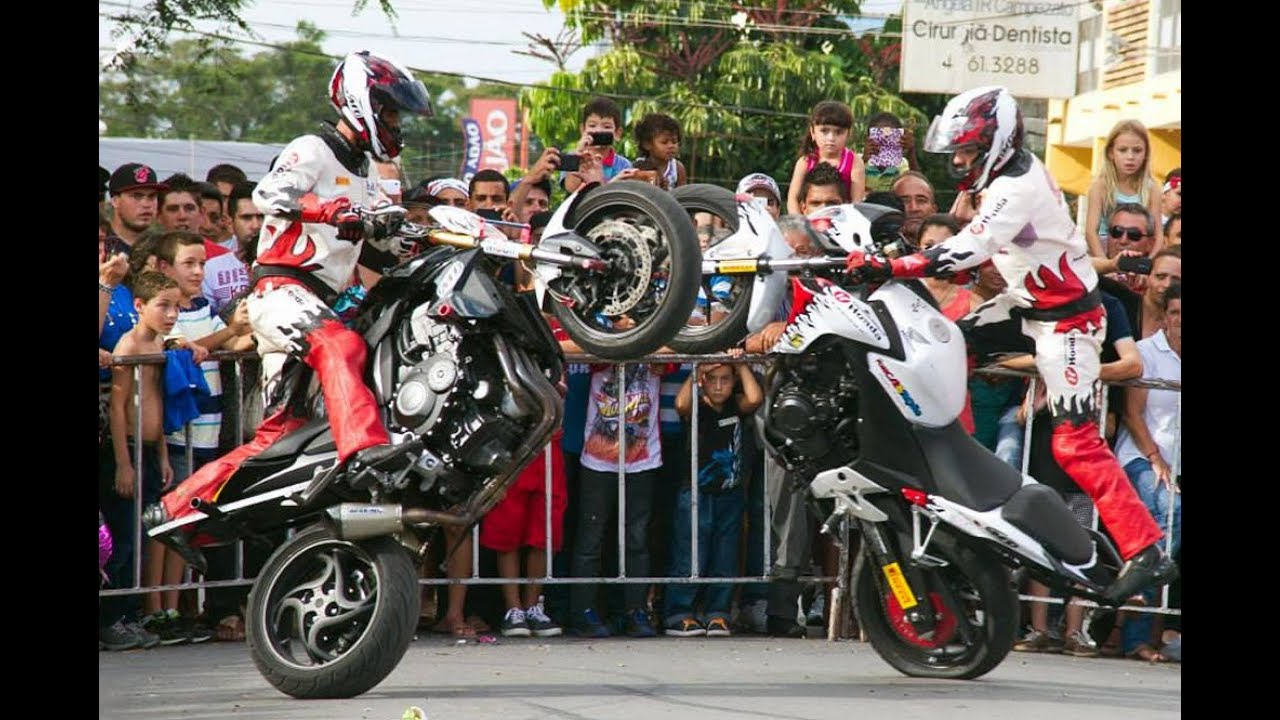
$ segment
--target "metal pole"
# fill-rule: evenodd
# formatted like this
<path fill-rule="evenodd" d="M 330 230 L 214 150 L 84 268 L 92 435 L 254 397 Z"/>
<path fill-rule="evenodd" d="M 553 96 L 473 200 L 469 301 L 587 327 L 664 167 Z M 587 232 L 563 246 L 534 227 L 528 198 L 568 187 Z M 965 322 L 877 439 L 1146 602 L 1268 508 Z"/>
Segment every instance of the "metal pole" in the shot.
<path fill-rule="evenodd" d="M 690 528 L 691 535 L 690 552 L 690 578 L 698 578 L 700 574 L 700 561 L 698 528 L 699 508 L 698 485 L 698 450 L 700 390 L 697 374 L 699 365 L 695 361 L 691 368 L 691 408 L 689 441 L 690 457 Z"/>
<path fill-rule="evenodd" d="M 625 539 L 625 512 L 626 508 L 625 491 L 625 469 L 626 439 L 625 434 L 627 414 L 626 402 L 625 363 L 615 365 L 617 380 L 618 405 L 616 410 L 618 442 L 618 458 L 617 462 L 618 482 L 617 492 L 618 498 L 617 509 L 618 571 L 618 578 L 626 578 Z"/>
<path fill-rule="evenodd" d="M 1027 397 L 1030 401 L 1027 405 L 1027 409 L 1025 413 L 1024 444 L 1022 451 L 1021 472 L 1028 475 L 1030 451 L 1032 443 L 1032 432 L 1035 413 L 1036 377 L 1031 377 L 1028 384 Z M 1025 404 L 1028 399 L 1024 399 Z"/>
<path fill-rule="evenodd" d="M 553 480 L 552 445 L 554 440 L 545 447 L 544 479 L 545 483 L 544 488 L 545 534 L 545 565 L 544 578 L 552 578 L 552 512 L 551 508 L 553 488 Z"/>
<path fill-rule="evenodd" d="M 143 506 L 143 445 L 142 374 L 143 366 L 139 364 L 134 366 L 134 381 L 135 385 L 134 402 L 135 415 L 134 454 L 134 502 L 135 506 L 134 525 L 135 542 L 134 569 L 135 580 L 134 588 L 142 588 L 142 525 L 141 521 Z"/>

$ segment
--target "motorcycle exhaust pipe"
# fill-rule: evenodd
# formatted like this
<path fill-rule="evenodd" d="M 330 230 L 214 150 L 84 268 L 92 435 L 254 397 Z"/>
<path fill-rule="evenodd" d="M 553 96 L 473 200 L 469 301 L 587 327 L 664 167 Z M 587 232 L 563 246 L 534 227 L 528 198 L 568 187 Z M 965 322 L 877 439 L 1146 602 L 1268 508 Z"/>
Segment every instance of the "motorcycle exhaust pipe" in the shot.
<path fill-rule="evenodd" d="M 358 540 L 388 535 L 400 532 L 404 526 L 401 506 L 393 504 L 378 505 L 363 503 L 343 503 L 325 509 L 325 516 L 327 523 L 338 538 L 345 540 Z"/>

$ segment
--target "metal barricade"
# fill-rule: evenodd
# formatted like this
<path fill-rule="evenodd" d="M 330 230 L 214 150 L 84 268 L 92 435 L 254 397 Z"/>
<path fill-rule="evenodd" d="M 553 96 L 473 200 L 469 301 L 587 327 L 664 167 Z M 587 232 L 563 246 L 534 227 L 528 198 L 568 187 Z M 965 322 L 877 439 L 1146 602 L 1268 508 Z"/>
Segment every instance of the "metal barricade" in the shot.
<path fill-rule="evenodd" d="M 618 375 L 618 507 L 617 518 L 618 574 L 613 577 L 556 577 L 553 571 L 551 500 L 553 492 L 551 444 L 544 454 L 544 480 L 545 576 L 534 578 L 481 577 L 479 573 L 479 525 L 471 529 L 472 572 L 468 578 L 419 578 L 420 585 L 581 584 L 705 584 L 770 582 L 772 564 L 770 487 L 781 480 L 772 462 L 764 461 L 762 526 L 753 529 L 761 533 L 763 551 L 762 574 L 727 577 L 701 577 L 699 565 L 698 510 L 698 433 L 689 433 L 690 550 L 690 574 L 678 577 L 628 576 L 626 564 L 626 395 L 625 366 L 630 363 L 618 363 L 615 368 Z M 100 589 L 99 597 L 180 590 L 250 585 L 254 578 L 244 578 L 244 541 L 237 542 L 235 579 L 191 581 L 189 568 L 186 580 L 178 584 L 147 586 L 142 585 L 142 522 L 135 522 L 134 567 L 134 587 Z M 696 429 L 700 405 L 696 378 L 699 365 L 711 363 L 760 363 L 770 356 L 748 355 L 744 356 L 656 354 L 635 362 L 688 364 L 694 380 L 690 424 Z M 846 524 L 840 556 L 840 570 L 837 576 L 803 576 L 796 579 L 803 583 L 835 583 L 837 591 L 832 602 L 832 622 L 828 636 L 834 636 L 835 616 L 842 608 L 848 613 L 847 590 L 850 577 L 849 530 Z M 115 358 L 113 365 L 134 367 L 136 436 L 142 436 L 142 365 L 164 363 L 164 354 Z M 243 362 L 260 362 L 253 352 L 215 352 L 210 358 L 234 363 L 239 408 L 244 408 L 245 396 Z M 136 443 L 134 456 L 135 476 L 134 497 L 136 517 L 141 518 L 143 477 L 142 443 Z M 1028 378 L 1028 394 L 1034 396 L 1037 374 L 988 366 L 974 371 L 981 374 Z M 1159 607 L 1125 606 L 1128 611 L 1180 615 L 1181 609 L 1168 607 L 1169 588 L 1164 587 Z M 1178 391 L 1180 418 L 1181 384 L 1163 381 L 1133 380 L 1115 384 Z M 1035 412 L 1028 413 L 1024 436 L 1021 472 L 1027 473 Z M 1172 546 L 1173 501 L 1166 519 L 1166 550 Z M 1181 430 L 1179 425 L 1173 475 L 1180 473 Z M 1061 604 L 1063 599 L 1022 595 L 1022 600 Z M 1105 433 L 1106 395 L 1104 390 L 1100 404 L 1100 432 Z M 243 411 L 235 416 L 236 438 L 244 438 Z M 194 462 L 188 423 L 186 451 L 188 469 Z M 587 355 L 570 355 L 567 362 L 599 362 Z M 1097 604 L 1089 601 L 1072 600 L 1091 608 Z M 1094 507 L 1094 528 L 1097 524 L 1097 511 Z M 564 547 L 561 552 L 571 552 L 572 548 Z"/>

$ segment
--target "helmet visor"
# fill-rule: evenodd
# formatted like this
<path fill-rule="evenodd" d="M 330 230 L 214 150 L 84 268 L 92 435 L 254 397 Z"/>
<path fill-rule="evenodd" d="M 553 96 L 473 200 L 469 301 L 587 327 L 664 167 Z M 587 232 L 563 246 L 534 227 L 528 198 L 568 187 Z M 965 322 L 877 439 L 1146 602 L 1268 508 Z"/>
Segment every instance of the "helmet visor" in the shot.
<path fill-rule="evenodd" d="M 926 135 L 924 146 L 925 152 L 936 153 L 950 153 L 967 145 L 975 145 L 975 142 L 956 142 L 965 137 L 968 118 L 963 114 L 958 114 L 945 119 L 941 116 L 935 116 Z"/>
<path fill-rule="evenodd" d="M 412 113 L 429 117 L 433 116 L 433 111 L 426 88 L 420 80 L 403 78 L 394 82 L 376 86 L 377 91 L 381 92 L 391 103 L 403 113 Z"/>

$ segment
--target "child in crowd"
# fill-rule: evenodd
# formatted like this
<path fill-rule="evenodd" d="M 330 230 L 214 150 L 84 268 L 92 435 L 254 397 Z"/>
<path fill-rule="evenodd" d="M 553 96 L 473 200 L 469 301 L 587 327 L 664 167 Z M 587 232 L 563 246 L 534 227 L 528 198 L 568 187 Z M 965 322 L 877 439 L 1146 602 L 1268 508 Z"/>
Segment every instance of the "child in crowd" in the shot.
<path fill-rule="evenodd" d="M 159 271 L 177 282 L 181 297 L 178 319 L 166 340 L 185 341 L 207 351 L 220 350 L 244 351 L 254 347 L 247 312 L 247 303 L 238 303 L 229 327 L 214 311 L 201 289 L 205 275 L 206 249 L 202 238 L 194 233 L 176 230 L 160 234 L 155 247 L 156 266 Z M 217 457 L 222 420 L 221 379 L 218 361 L 201 358 L 200 369 L 211 393 L 198 404 L 199 416 L 190 422 L 189 444 L 186 427 L 167 435 L 168 456 L 174 471 L 174 482 L 181 482 L 197 469 Z M 201 624 L 181 618 L 178 613 L 178 590 L 149 594 L 146 602 L 148 614 L 143 624 L 149 630 L 161 636 L 162 644 L 174 644 L 187 641 L 202 642 L 212 637 L 212 632 Z M 158 543 L 153 543 L 147 571 L 148 584 L 179 584 L 185 564 L 181 557 Z M 191 455 L 188 463 L 188 443 Z"/>
<path fill-rule="evenodd" d="M 902 121 L 894 114 L 880 111 L 868 120 L 868 133 L 864 148 L 866 192 L 891 191 L 893 183 L 906 172 L 912 169 L 911 161 L 914 151 L 914 137 L 909 129 L 904 128 Z"/>
<path fill-rule="evenodd" d="M 519 576 L 522 556 L 526 569 L 526 577 L 534 581 L 547 575 L 548 544 L 552 554 L 561 551 L 564 513 L 567 503 L 564 455 L 561 448 L 564 433 L 558 428 L 548 446 L 527 465 L 500 501 L 482 520 L 479 539 L 481 546 L 497 552 L 497 568 L 501 577 L 514 579 Z M 503 584 L 502 591 L 506 611 L 499 625 L 502 636 L 547 637 L 560 635 L 563 629 L 548 616 L 545 610 L 541 584 L 531 583 L 519 588 L 514 584 Z M 557 341 L 563 342 L 570 339 L 557 319 L 547 317 Z M 550 487 L 546 482 L 548 452 L 550 452 Z M 548 513 L 550 534 L 548 538 Z"/>
<path fill-rule="evenodd" d="M 1117 205 L 1125 203 L 1135 203 L 1147 208 L 1151 217 L 1159 218 L 1162 195 L 1151 174 L 1150 141 L 1145 125 L 1136 120 L 1125 120 L 1116 124 L 1107 136 L 1102 170 L 1092 183 L 1087 196 L 1087 213 L 1084 225 L 1089 254 L 1094 258 L 1106 258 L 1108 254 L 1102 238 L 1107 234 L 1107 223 Z M 1164 245 L 1160 224 L 1155 223 L 1154 240 L 1149 256 L 1153 257 Z"/>
<path fill-rule="evenodd" d="M 606 532 L 606 520 L 618 507 L 620 456 L 625 488 L 625 574 L 640 578 L 648 575 L 650 558 L 646 541 L 653 500 L 653 488 L 663 461 L 659 425 L 659 377 L 675 369 L 675 365 L 652 365 L 640 363 L 627 365 L 620 379 L 618 366 L 602 365 L 593 368 L 585 424 L 575 545 L 572 561 L 572 577 L 581 578 L 600 576 L 602 543 L 613 534 Z M 575 635 L 582 637 L 607 637 L 612 634 L 595 609 L 596 585 L 574 584 L 571 591 Z M 646 612 L 647 587 L 629 583 L 625 588 L 625 633 L 637 639 L 656 635 Z M 625 453 L 619 445 L 619 429 L 625 436 Z"/>
<path fill-rule="evenodd" d="M 788 192 L 787 204 L 789 213 L 803 214 L 801 188 L 805 176 L 820 163 L 828 164 L 838 171 L 844 190 L 844 195 L 853 202 L 860 202 L 865 193 L 865 170 L 862 159 L 847 146 L 853 122 L 852 110 L 846 104 L 836 101 L 822 101 L 813 108 L 807 128 L 801 144 L 801 156 L 795 162 Z"/>
<path fill-rule="evenodd" d="M 642 160 L 649 160 L 662 179 L 660 186 L 670 190 L 687 183 L 685 166 L 677 157 L 680 148 L 681 130 L 679 123 L 672 117 L 664 114 L 652 113 L 643 117 L 635 128 L 635 135 L 640 154 L 637 164 Z"/>
<path fill-rule="evenodd" d="M 751 415 L 763 401 L 763 391 L 746 363 L 735 366 L 727 364 L 707 364 L 696 369 L 700 395 L 696 429 L 693 424 L 693 375 L 686 379 L 676 399 L 676 409 L 683 420 L 686 437 L 696 436 L 698 451 L 698 505 L 697 518 L 699 575 L 703 577 L 732 577 L 736 570 L 745 498 L 742 455 L 744 434 L 750 432 Z M 673 584 L 667 588 L 665 634 L 679 637 L 730 635 L 729 621 L 733 587 L 729 584 L 706 585 L 702 621 L 695 616 L 694 605 L 699 585 Z M 671 577 L 687 577 L 692 563 L 690 518 L 692 490 L 687 484 L 679 489 L 674 518 Z"/>
<path fill-rule="evenodd" d="M 630 160 L 616 152 L 615 145 L 622 136 L 622 111 L 614 101 L 605 97 L 596 97 L 583 108 L 580 129 L 582 134 L 577 143 L 575 152 L 580 155 L 588 155 L 600 166 L 604 182 L 608 182 L 625 170 L 632 167 Z M 580 172 L 565 172 L 561 183 L 567 192 L 575 192 L 584 182 L 584 177 Z M 614 140 L 609 144 L 596 144 L 591 133 L 611 133 Z"/>
<path fill-rule="evenodd" d="M 140 485 L 143 505 L 157 502 L 163 489 L 172 483 L 173 477 L 163 433 L 163 382 L 161 365 L 144 364 L 140 370 L 141 398 L 139 408 L 135 409 L 135 367 L 126 365 L 112 367 L 112 385 L 109 417 L 113 462 L 100 465 L 100 506 L 115 542 L 112 556 L 106 566 L 113 588 L 134 587 L 136 580 L 133 570 L 135 526 L 138 521 L 134 493 Z M 164 353 L 164 339 L 172 330 L 178 319 L 181 293 L 175 280 L 160 273 L 147 271 L 139 274 L 133 284 L 134 306 L 138 323 L 120 338 L 112 352 L 117 358 Z M 109 650 L 156 646 L 161 638 L 139 626 L 141 596 L 103 597 L 100 602 L 99 641 Z M 135 466 L 139 442 L 141 446 L 142 466 Z M 141 436 L 136 435 L 141 412 Z"/>

